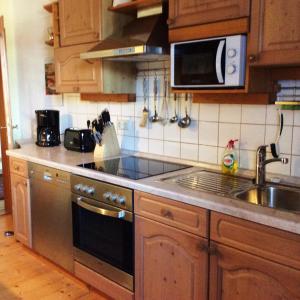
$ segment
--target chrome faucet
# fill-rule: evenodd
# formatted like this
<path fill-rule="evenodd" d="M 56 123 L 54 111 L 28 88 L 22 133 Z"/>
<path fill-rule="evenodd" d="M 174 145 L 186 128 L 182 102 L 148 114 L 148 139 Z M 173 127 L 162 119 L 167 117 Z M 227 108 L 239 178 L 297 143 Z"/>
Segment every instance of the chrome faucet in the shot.
<path fill-rule="evenodd" d="M 263 145 L 258 147 L 256 155 L 256 173 L 255 184 L 261 186 L 265 185 L 265 179 L 266 175 L 265 166 L 270 163 L 275 162 L 280 162 L 283 164 L 288 164 L 289 161 L 288 158 L 282 158 L 266 159 L 266 147 L 267 149 L 268 145 Z"/>

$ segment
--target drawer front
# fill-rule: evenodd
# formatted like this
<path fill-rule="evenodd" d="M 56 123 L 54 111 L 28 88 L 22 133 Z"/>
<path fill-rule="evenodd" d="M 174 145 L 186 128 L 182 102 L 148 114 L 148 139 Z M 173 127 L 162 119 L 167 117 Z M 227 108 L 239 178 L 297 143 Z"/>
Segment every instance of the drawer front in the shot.
<path fill-rule="evenodd" d="M 28 172 L 27 161 L 22 160 L 13 158 L 10 158 L 10 172 L 12 173 L 23 177 L 28 178 Z"/>
<path fill-rule="evenodd" d="M 271 260 L 285 264 L 295 268 L 300 269 L 300 235 L 295 234 L 252 222 L 229 216 L 219 213 L 211 212 L 211 229 L 210 236 L 212 240 L 265 258 Z"/>
<path fill-rule="evenodd" d="M 195 234 L 199 236 L 206 237 L 208 236 L 208 211 L 204 209 L 196 207 L 191 205 L 185 204 L 161 197 L 145 193 L 135 191 L 135 198 L 134 202 L 135 212 L 137 214 L 145 217 L 177 228 Z"/>

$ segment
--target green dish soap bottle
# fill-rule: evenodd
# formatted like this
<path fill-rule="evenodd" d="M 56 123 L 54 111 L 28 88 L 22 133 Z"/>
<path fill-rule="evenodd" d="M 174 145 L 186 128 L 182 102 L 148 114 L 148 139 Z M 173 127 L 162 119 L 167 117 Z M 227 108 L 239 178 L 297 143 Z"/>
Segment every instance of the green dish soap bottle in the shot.
<path fill-rule="evenodd" d="M 228 143 L 223 155 L 222 168 L 222 172 L 226 174 L 234 175 L 238 170 L 239 167 L 238 164 L 237 154 L 235 150 L 235 143 L 239 140 L 230 140 Z"/>

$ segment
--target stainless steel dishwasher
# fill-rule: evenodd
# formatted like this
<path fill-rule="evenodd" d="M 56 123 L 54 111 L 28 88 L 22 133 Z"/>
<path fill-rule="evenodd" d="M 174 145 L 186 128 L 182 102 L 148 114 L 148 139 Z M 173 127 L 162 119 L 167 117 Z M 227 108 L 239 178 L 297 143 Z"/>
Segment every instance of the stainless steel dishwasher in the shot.
<path fill-rule="evenodd" d="M 32 243 L 33 249 L 37 252 L 70 272 L 73 272 L 73 253 L 72 230 L 72 211 L 70 185 L 70 174 L 59 170 L 36 164 L 29 163 L 29 171 L 31 190 L 31 207 L 32 229 Z"/>

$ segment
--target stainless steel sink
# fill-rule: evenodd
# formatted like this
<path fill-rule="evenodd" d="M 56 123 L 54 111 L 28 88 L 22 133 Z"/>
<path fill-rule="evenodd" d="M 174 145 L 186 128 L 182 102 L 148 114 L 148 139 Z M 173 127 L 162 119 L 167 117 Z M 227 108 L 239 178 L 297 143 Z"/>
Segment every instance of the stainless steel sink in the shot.
<path fill-rule="evenodd" d="M 300 211 L 300 190 L 282 187 L 274 186 L 267 186 L 265 187 L 254 187 L 242 192 L 235 194 L 235 198 L 254 204 L 278 209 L 282 209 L 290 211 Z"/>

